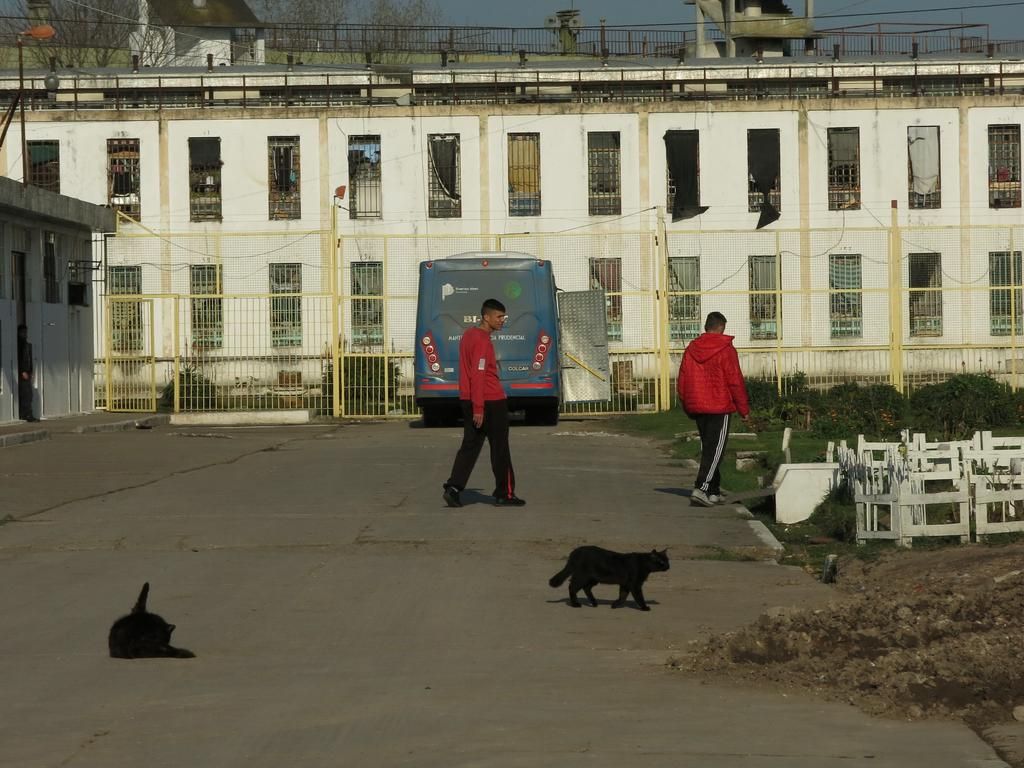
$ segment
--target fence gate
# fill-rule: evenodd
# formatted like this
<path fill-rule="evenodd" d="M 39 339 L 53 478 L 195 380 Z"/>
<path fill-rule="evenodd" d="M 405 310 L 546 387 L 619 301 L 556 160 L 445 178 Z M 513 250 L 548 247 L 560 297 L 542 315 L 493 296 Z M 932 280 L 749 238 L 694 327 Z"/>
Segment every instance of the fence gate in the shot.
<path fill-rule="evenodd" d="M 563 396 L 563 403 L 602 402 L 611 400 L 611 383 L 607 323 L 607 300 L 604 290 L 560 292 L 558 298 Z"/>
<path fill-rule="evenodd" d="M 112 412 L 155 412 L 157 407 L 156 364 L 154 337 L 154 300 L 135 297 L 107 296 L 106 301 L 106 317 L 105 342 L 106 354 L 105 377 L 106 409 Z"/>

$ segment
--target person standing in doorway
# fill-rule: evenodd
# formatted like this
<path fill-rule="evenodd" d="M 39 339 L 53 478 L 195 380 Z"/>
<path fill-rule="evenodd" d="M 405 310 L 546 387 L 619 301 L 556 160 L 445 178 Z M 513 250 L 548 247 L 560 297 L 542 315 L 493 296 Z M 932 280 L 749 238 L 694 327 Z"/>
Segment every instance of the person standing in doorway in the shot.
<path fill-rule="evenodd" d="M 737 411 L 745 422 L 749 416 L 749 401 L 732 336 L 725 334 L 727 319 L 720 312 L 710 312 L 705 323 L 705 333 L 693 340 L 685 350 L 678 374 L 677 389 L 684 411 L 696 422 L 701 442 L 702 455 L 697 478 L 691 497 L 691 504 L 708 507 L 721 501 L 720 466 L 728 438 L 730 415 Z"/>
<path fill-rule="evenodd" d="M 33 396 L 32 381 L 34 369 L 32 346 L 28 341 L 27 329 L 26 325 L 19 325 L 17 329 L 18 388 L 19 419 L 32 422 L 37 420 L 33 413 Z"/>
<path fill-rule="evenodd" d="M 508 444 L 509 426 L 507 402 L 499 377 L 491 335 L 502 328 L 507 318 L 506 310 L 503 304 L 495 299 L 488 299 L 482 304 L 480 324 L 466 329 L 460 341 L 459 386 L 460 407 L 464 421 L 464 435 L 448 480 L 443 486 L 443 499 L 449 507 L 463 507 L 460 495 L 467 484 L 485 439 L 489 442 L 491 465 L 495 480 L 494 498 L 497 506 L 523 506 L 526 502 L 515 495 L 515 477 Z"/>

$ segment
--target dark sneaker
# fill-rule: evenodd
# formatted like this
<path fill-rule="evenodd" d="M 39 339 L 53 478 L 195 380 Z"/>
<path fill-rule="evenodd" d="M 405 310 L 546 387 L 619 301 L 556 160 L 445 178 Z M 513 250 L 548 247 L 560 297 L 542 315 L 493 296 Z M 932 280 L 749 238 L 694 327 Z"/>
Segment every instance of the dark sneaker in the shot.
<path fill-rule="evenodd" d="M 444 487 L 443 498 L 449 508 L 459 508 L 463 506 L 460 497 L 460 493 L 458 489 L 452 486 L 445 485 Z"/>
<path fill-rule="evenodd" d="M 526 501 L 513 495 L 508 497 L 496 496 L 495 499 L 495 506 L 525 506 Z"/>

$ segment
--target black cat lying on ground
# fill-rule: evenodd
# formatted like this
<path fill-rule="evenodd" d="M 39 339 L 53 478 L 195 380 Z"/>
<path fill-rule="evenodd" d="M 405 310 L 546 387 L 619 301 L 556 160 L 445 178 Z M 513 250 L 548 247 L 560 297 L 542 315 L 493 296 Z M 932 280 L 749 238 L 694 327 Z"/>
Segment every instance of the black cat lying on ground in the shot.
<path fill-rule="evenodd" d="M 548 580 L 551 587 L 560 587 L 569 578 L 569 604 L 573 607 L 581 607 L 576 595 L 582 588 L 593 607 L 598 604 L 591 590 L 598 584 L 618 584 L 620 589 L 618 599 L 612 604 L 613 608 L 622 607 L 631 592 L 640 609 L 646 611 L 650 610 L 643 596 L 642 587 L 650 573 L 669 570 L 668 550 L 624 554 L 618 553 L 594 546 L 583 546 L 573 550 L 564 569 Z"/>
<path fill-rule="evenodd" d="M 186 649 L 176 648 L 170 645 L 170 639 L 176 625 L 169 624 L 160 616 L 147 612 L 146 607 L 149 585 L 148 581 L 143 586 L 137 601 L 131 613 L 117 620 L 111 628 L 108 641 L 111 658 L 149 658 L 158 657 L 193 658 L 196 654 Z"/>

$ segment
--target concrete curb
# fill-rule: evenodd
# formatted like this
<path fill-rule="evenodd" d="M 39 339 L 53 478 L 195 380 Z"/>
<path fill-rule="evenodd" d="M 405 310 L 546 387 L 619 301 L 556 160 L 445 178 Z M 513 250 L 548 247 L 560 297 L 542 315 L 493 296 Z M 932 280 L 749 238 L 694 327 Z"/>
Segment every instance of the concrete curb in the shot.
<path fill-rule="evenodd" d="M 277 426 L 286 425 L 309 424 L 312 420 L 310 410 L 297 410 L 275 411 L 229 411 L 174 414 L 170 416 L 170 424 L 176 426 Z"/>
<path fill-rule="evenodd" d="M 784 546 L 760 520 L 755 519 L 753 515 L 748 508 L 741 504 L 734 504 L 735 508 L 738 515 L 747 520 L 749 526 L 756 537 L 761 541 L 765 548 L 773 553 L 773 557 L 783 554 L 785 550 Z"/>
<path fill-rule="evenodd" d="M 46 430 L 33 430 L 35 431 L 20 432 L 7 435 L 0 435 L 0 448 L 8 447 L 46 440 L 50 438 L 50 432 Z"/>
<path fill-rule="evenodd" d="M 170 423 L 170 417 L 166 415 L 155 415 L 137 418 L 127 419 L 120 421 L 103 423 L 91 425 L 82 425 L 75 428 L 74 432 L 78 434 L 126 431 L 142 427 L 150 427 L 163 426 Z"/>

